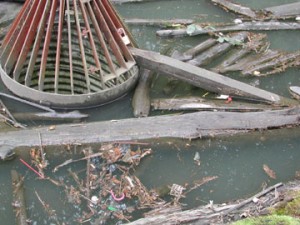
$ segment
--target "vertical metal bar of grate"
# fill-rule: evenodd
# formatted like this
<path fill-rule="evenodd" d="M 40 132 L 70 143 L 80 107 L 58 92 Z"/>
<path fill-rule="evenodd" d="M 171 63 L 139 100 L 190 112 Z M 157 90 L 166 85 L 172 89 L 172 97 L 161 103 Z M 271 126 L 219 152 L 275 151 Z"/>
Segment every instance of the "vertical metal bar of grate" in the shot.
<path fill-rule="evenodd" d="M 134 59 L 132 55 L 127 47 L 123 41 L 117 30 L 118 28 L 122 28 L 123 27 L 115 13 L 115 12 L 112 8 L 110 3 L 106 0 L 101 0 L 103 6 L 103 13 L 108 24 L 111 30 L 114 37 L 119 44 L 120 47 L 127 61 L 134 61 Z"/>
<path fill-rule="evenodd" d="M 70 0 L 66 0 L 67 12 L 67 23 L 68 35 L 68 39 L 69 57 L 70 75 L 71 95 L 72 94 L 73 96 L 74 92 L 74 86 L 73 69 L 72 48 L 72 37 L 71 22 L 70 13 L 71 15 L 70 4 Z"/>
<path fill-rule="evenodd" d="M 17 60 L 15 67 L 14 66 L 13 76 L 15 80 L 19 80 L 19 78 L 20 72 L 23 66 L 31 47 L 32 43 L 33 42 L 36 35 L 36 32 L 41 21 L 41 17 L 43 16 L 46 0 L 40 0 L 36 11 L 32 21 L 29 28 L 29 32 L 28 32 L 22 48 Z M 13 64 L 14 62 L 16 60 L 13 60 Z"/>
<path fill-rule="evenodd" d="M 45 74 L 47 64 L 47 60 L 48 56 L 50 42 L 51 40 L 51 36 L 55 18 L 55 15 L 57 7 L 57 0 L 53 0 L 52 2 L 49 19 L 48 22 L 48 26 L 47 26 L 45 39 L 43 47 L 41 62 L 40 68 L 39 75 L 38 87 L 40 91 L 43 91 L 44 88 Z"/>
<path fill-rule="evenodd" d="M 74 8 L 74 12 L 76 24 L 78 37 L 80 48 L 81 55 L 83 66 L 86 82 L 87 87 L 87 91 L 90 93 L 91 92 L 90 85 L 90 80 L 87 68 L 87 65 L 85 55 L 84 47 L 82 38 L 82 34 L 80 24 L 78 12 L 77 4 L 76 0 L 73 0 Z"/>
<path fill-rule="evenodd" d="M 96 66 L 96 73 L 99 72 L 99 74 L 101 82 L 102 89 L 105 89 L 104 79 L 103 76 L 103 72 L 101 66 L 100 60 L 99 60 L 95 44 L 94 39 L 92 33 L 91 27 L 90 27 L 87 15 L 86 8 L 83 2 L 81 0 L 80 3 L 82 13 L 84 20 L 85 25 L 88 32 L 87 33 L 92 51 Z"/>
<path fill-rule="evenodd" d="M 59 13 L 59 20 L 57 38 L 56 56 L 55 69 L 55 75 L 54 88 L 54 92 L 57 93 L 58 93 L 59 80 L 60 66 L 61 49 L 62 41 L 62 33 L 64 20 L 64 16 L 65 0 L 60 0 Z"/>
<path fill-rule="evenodd" d="M 8 57 L 2 62 L 3 64 L 7 74 L 10 74 L 12 70 L 16 60 L 18 57 L 23 45 L 25 40 L 27 36 L 26 34 L 27 34 L 32 23 L 32 20 L 35 14 L 39 2 L 37 1 L 35 1 L 29 11 L 25 19 L 24 23 L 23 23 L 15 41 L 13 44 L 13 45 L 10 50 Z"/>
<path fill-rule="evenodd" d="M 33 47 L 32 51 L 27 68 L 25 78 L 25 86 L 29 86 L 28 87 L 31 85 L 31 81 L 34 69 L 34 68 L 38 54 L 38 53 L 40 49 L 41 42 L 45 32 L 45 28 L 48 16 L 49 16 L 50 9 L 51 3 L 50 5 L 50 1 L 47 1 L 44 10 L 43 15 L 40 22 Z"/>
<path fill-rule="evenodd" d="M 98 23 L 105 36 L 107 41 L 115 56 L 120 66 L 126 68 L 126 63 L 122 54 L 106 22 L 100 10 L 99 5 L 100 4 L 102 4 L 98 1 L 96 1 L 98 4 L 95 3 L 95 0 L 94 3 L 94 12 L 98 21 Z"/>
<path fill-rule="evenodd" d="M 17 17 L 16 19 L 11 26 L 11 27 L 8 32 L 4 39 L 3 38 L 2 44 L 0 47 L 0 53 L 1 61 L 7 57 L 16 39 L 17 38 L 22 25 L 23 24 L 28 13 L 32 5 L 34 0 L 27 0 L 24 5 Z"/>
<path fill-rule="evenodd" d="M 111 73 L 116 74 L 115 68 L 113 64 L 113 62 L 106 44 L 100 29 L 94 13 L 92 9 L 91 5 L 88 1 L 87 6 L 88 4 L 88 9 L 91 20 L 97 36 L 100 43 L 102 50 L 103 48 L 105 58 L 106 58 L 107 63 L 111 71 Z"/>

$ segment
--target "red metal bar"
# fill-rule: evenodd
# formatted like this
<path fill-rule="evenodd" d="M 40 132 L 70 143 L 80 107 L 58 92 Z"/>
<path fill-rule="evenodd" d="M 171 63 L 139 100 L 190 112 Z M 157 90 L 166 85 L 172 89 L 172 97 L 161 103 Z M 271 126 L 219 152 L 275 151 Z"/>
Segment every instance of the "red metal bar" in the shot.
<path fill-rule="evenodd" d="M 97 35 L 99 41 L 102 49 L 103 49 L 105 58 L 106 58 L 108 65 L 111 71 L 111 73 L 116 74 L 115 68 L 112 61 L 111 57 L 104 39 L 100 29 L 94 13 L 93 11 L 90 3 L 88 3 L 88 8 L 90 17 L 93 24 L 93 26 Z"/>
<path fill-rule="evenodd" d="M 31 81 L 32 75 L 38 54 L 43 36 L 45 32 L 45 28 L 48 16 L 49 16 L 49 14 L 51 6 L 50 1 L 47 1 L 46 4 L 41 21 L 39 25 L 35 40 L 28 65 L 27 68 L 25 78 L 25 84 L 26 86 L 30 86 L 31 85 Z"/>
<path fill-rule="evenodd" d="M 91 92 L 90 87 L 90 80 L 88 72 L 86 60 L 85 55 L 84 47 L 82 38 L 82 34 L 79 20 L 77 4 L 76 0 L 73 0 L 74 8 L 75 21 L 76 23 L 78 38 L 80 47 L 81 55 L 83 66 L 84 71 L 86 80 L 87 89 L 89 93 Z"/>
<path fill-rule="evenodd" d="M 54 87 L 55 93 L 58 93 L 59 78 L 60 66 L 61 45 L 62 43 L 62 34 L 64 18 L 64 14 L 65 0 L 60 0 L 59 15 L 59 21 L 58 28 L 57 41 L 56 56 L 55 73 L 55 80 Z"/>
<path fill-rule="evenodd" d="M 134 61 L 134 59 L 132 55 L 127 47 L 123 42 L 122 39 L 117 30 L 119 28 L 124 28 L 122 24 L 117 16 L 115 11 L 108 0 L 101 0 L 101 1 L 103 4 L 103 14 L 111 30 L 114 37 L 119 44 L 120 47 L 124 55 L 128 61 Z"/>
<path fill-rule="evenodd" d="M 96 17 L 98 21 L 98 23 L 105 36 L 107 41 L 113 52 L 120 66 L 126 68 L 126 63 L 122 54 L 111 32 L 108 25 L 105 20 L 100 10 L 99 5 L 100 4 L 102 4 L 98 1 L 94 1 L 96 2 L 93 2 L 94 6 L 94 12 Z M 94 3 L 97 2 L 98 4 Z"/>
<path fill-rule="evenodd" d="M 33 2 L 33 0 L 27 0 L 23 6 L 21 10 L 12 24 L 7 34 L 4 39 L 3 38 L 2 44 L 0 47 L 0 55 L 1 59 L 4 58 L 6 58 L 8 53 L 5 52 L 9 50 L 10 50 L 15 40 L 16 39 L 20 29 L 21 29 L 21 24 L 24 22 L 27 15 L 30 9 Z"/>
<path fill-rule="evenodd" d="M 29 29 L 28 35 L 27 35 L 20 53 L 18 58 L 14 69 L 13 76 L 15 80 L 18 80 L 19 78 L 20 71 L 23 66 L 26 59 L 29 51 L 34 40 L 36 33 L 36 31 L 38 27 L 40 22 L 41 22 L 41 18 L 45 7 L 46 0 L 40 0 L 39 4 L 36 11 L 33 19 Z M 14 64 L 15 60 L 15 58 L 13 58 L 11 63 Z"/>
<path fill-rule="evenodd" d="M 55 18 L 55 14 L 57 7 L 57 0 L 53 0 L 52 3 L 50 12 L 50 16 L 48 21 L 48 25 L 45 38 L 42 55 L 40 68 L 39 75 L 39 79 L 38 84 L 40 92 L 41 91 L 43 91 L 44 87 L 45 74 L 47 61 L 49 49 L 49 47 L 51 39 L 52 31 Z"/>
<path fill-rule="evenodd" d="M 101 81 L 102 88 L 104 89 L 105 87 L 103 76 L 103 72 L 101 66 L 100 60 L 99 60 L 95 44 L 91 29 L 91 27 L 90 27 L 87 15 L 86 8 L 83 2 L 81 0 L 80 3 L 82 13 L 84 20 L 84 21 L 86 28 L 88 31 L 87 36 L 88 34 L 90 44 L 92 51 L 96 66 L 96 71 L 94 72 L 99 72 L 99 74 Z"/>
<path fill-rule="evenodd" d="M 67 10 L 67 20 L 68 38 L 69 56 L 70 73 L 70 77 L 71 93 L 74 94 L 74 86 L 73 71 L 73 67 L 72 50 L 72 40 L 71 27 L 71 23 L 70 12 L 71 14 L 70 7 L 70 1 L 68 0 L 66 0 Z"/>
<path fill-rule="evenodd" d="M 32 19 L 36 11 L 38 3 L 38 1 L 34 1 L 36 2 L 33 2 L 32 6 L 27 14 L 24 22 L 21 26 L 21 28 L 19 32 L 15 41 L 11 47 L 11 48 L 9 51 L 8 57 L 2 61 L 3 64 L 7 74 L 10 74 L 10 72 L 20 52 L 25 40 L 26 36 L 25 33 L 26 35 L 31 25 Z"/>

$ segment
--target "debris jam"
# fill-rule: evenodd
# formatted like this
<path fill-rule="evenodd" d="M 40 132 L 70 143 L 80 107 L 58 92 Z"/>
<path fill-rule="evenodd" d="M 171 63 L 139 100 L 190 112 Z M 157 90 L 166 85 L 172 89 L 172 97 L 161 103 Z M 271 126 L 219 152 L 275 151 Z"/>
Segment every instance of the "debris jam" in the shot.
<path fill-rule="evenodd" d="M 73 204 L 75 208 L 81 209 L 82 213 L 78 215 L 74 222 L 92 224 L 106 224 L 112 222 L 128 222 L 132 218 L 131 213 L 138 209 L 154 208 L 166 204 L 163 200 L 159 198 L 157 193 L 148 190 L 137 177 L 132 174 L 135 169 L 139 164 L 142 158 L 152 153 L 151 148 L 142 148 L 137 145 L 114 143 L 101 144 L 99 151 L 95 152 L 91 148 L 83 149 L 84 157 L 76 160 L 68 160 L 54 168 L 53 173 L 57 172 L 60 168 L 79 161 L 86 160 L 87 164 L 85 177 L 81 179 L 78 174 L 69 169 L 68 170 L 76 185 L 68 185 L 64 182 L 60 180 L 60 185 L 64 187 L 67 198 L 69 203 Z M 83 208 L 87 210 L 82 211 Z"/>
<path fill-rule="evenodd" d="M 67 218 L 59 212 L 53 204 L 41 190 L 32 190 L 36 196 L 37 204 L 49 217 L 49 222 L 53 222 L 56 224 L 122 224 L 133 221 L 144 216 L 157 215 L 163 212 L 177 211 L 182 209 L 182 203 L 179 202 L 188 193 L 206 183 L 218 178 L 218 176 L 206 177 L 199 181 L 195 181 L 190 185 L 186 183 L 182 185 L 171 183 L 164 188 L 164 193 L 158 188 L 148 190 L 140 180 L 134 173 L 137 169 L 141 161 L 145 157 L 149 157 L 153 152 L 148 143 L 130 142 L 116 142 L 112 143 L 104 143 L 97 149 L 94 147 L 86 147 L 81 151 L 82 157 L 74 159 L 72 157 L 57 165 L 51 165 L 51 160 L 47 158 L 42 146 L 38 149 L 30 149 L 29 154 L 31 161 L 27 160 L 26 165 L 21 158 L 19 163 L 23 163 L 22 168 L 26 168 L 27 172 L 37 175 L 38 182 L 46 182 L 50 181 L 50 186 L 56 185 L 62 194 L 61 201 L 65 204 L 64 208 L 69 208 L 73 211 L 72 216 Z M 83 168 L 78 170 L 76 163 L 80 163 Z M 30 220 L 37 222 L 34 215 Z M 26 181 L 24 185 L 26 189 Z"/>

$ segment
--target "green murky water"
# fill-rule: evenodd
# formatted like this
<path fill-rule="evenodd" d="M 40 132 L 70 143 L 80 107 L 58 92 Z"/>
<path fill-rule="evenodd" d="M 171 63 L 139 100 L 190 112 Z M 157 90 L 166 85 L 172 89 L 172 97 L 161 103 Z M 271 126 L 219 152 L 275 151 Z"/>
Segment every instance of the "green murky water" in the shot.
<path fill-rule="evenodd" d="M 135 173 L 148 188 L 157 188 L 165 185 L 190 183 L 208 176 L 219 176 L 216 180 L 212 181 L 189 193 L 182 201 L 189 208 L 204 204 L 212 200 L 216 203 L 249 196 L 261 190 L 263 186 L 291 180 L 295 177 L 296 171 L 300 171 L 299 158 L 300 158 L 299 143 L 300 128 L 256 132 L 230 137 L 192 141 L 180 140 L 154 140 L 151 146 L 154 151 L 153 155 L 143 159 Z M 35 174 L 25 168 L 18 160 L 0 163 L 0 212 L 1 224 L 10 225 L 15 225 L 14 214 L 11 204 L 12 198 L 12 192 L 10 182 L 10 170 L 15 169 L 25 176 L 25 191 L 29 218 L 36 224 L 53 224 L 53 220 L 49 220 L 47 215 L 35 195 L 35 191 L 55 210 L 59 218 L 67 224 L 76 224 L 73 219 L 81 213 L 81 209 L 75 209 L 66 200 L 63 190 L 47 181 L 38 180 Z M 160 0 L 162 1 L 133 4 L 116 5 L 117 9 L 124 18 L 158 18 L 162 19 L 179 18 L 193 18 L 200 22 L 218 22 L 231 21 L 235 18 L 233 14 L 225 12 L 219 8 L 214 6 L 207 0 Z M 208 36 L 173 39 L 163 39 L 156 37 L 155 32 L 158 28 L 142 26 L 130 26 L 133 35 L 141 48 L 157 51 L 163 51 L 170 47 L 174 49 L 187 50 Z M 132 92 L 123 98 L 110 104 L 90 110 L 83 111 L 90 114 L 90 121 L 118 119 L 132 117 L 131 101 Z M 299 69 L 291 69 L 283 73 L 259 79 L 258 86 L 262 88 L 289 97 L 288 86 L 300 84 Z M 79 153 L 83 146 L 72 147 L 71 153 L 66 152 L 64 147 L 45 148 L 50 165 L 45 173 L 55 179 L 69 179 L 69 175 L 64 168 L 54 175 L 51 170 L 57 165 L 72 157 L 80 157 Z M 273 31 L 267 33 L 273 49 L 283 49 L 288 51 L 300 49 L 299 31 Z M 257 9 L 278 4 L 295 2 L 291 0 L 254 1 L 238 0 L 235 1 Z M 202 91 L 183 84 L 167 95 L 172 97 L 176 94 L 186 95 L 203 93 Z M 155 97 L 166 96 L 162 90 L 167 78 L 159 77 L 155 81 L 151 95 Z M 264 163 L 275 171 L 277 176 L 276 180 L 270 179 L 262 169 Z M 85 161 L 71 165 L 72 169 L 80 173 L 85 167 Z M 200 153 L 201 166 L 196 165 L 193 159 L 196 152 Z M 247 83 L 257 82 L 257 78 L 245 78 L 235 77 Z M 29 162 L 29 155 L 19 148 L 17 153 Z M 16 111 L 21 107 L 15 103 L 7 102 L 11 109 Z M 40 125 L 32 121 L 30 125 Z"/>

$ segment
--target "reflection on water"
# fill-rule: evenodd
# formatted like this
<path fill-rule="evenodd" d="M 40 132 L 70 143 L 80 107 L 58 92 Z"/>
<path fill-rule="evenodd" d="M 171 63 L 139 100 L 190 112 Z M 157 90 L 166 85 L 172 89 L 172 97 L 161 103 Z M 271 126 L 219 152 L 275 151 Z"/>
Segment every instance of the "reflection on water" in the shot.
<path fill-rule="evenodd" d="M 256 132 L 230 137 L 192 141 L 180 140 L 156 140 L 152 142 L 153 155 L 146 157 L 138 167 L 135 173 L 148 188 L 158 188 L 175 183 L 180 185 L 189 184 L 208 176 L 218 176 L 218 178 L 190 192 L 182 201 L 189 208 L 204 204 L 212 200 L 216 202 L 222 202 L 251 195 L 261 190 L 263 186 L 286 181 L 293 179 L 296 171 L 300 171 L 299 161 L 300 155 L 298 138 L 300 134 L 300 128 Z M 26 200 L 28 209 L 28 215 L 34 224 L 55 224 L 55 220 L 50 219 L 37 197 L 35 191 L 40 195 L 43 200 L 55 211 L 59 221 L 68 224 L 75 224 L 76 219 L 82 215 L 82 209 L 68 203 L 64 190 L 48 181 L 40 180 L 16 159 L 10 162 L 0 162 L 0 212 L 1 224 L 15 225 L 14 216 L 11 204 L 12 200 L 12 194 L 10 178 L 10 169 L 15 169 L 24 176 Z M 162 1 L 133 4 L 118 5 L 117 8 L 122 16 L 129 18 L 193 18 L 200 22 L 207 21 L 229 21 L 233 19 L 233 15 L 213 6 L 210 1 L 198 0 L 180 0 L 166 1 Z M 158 28 L 141 27 L 131 26 L 130 28 L 140 47 L 151 50 L 162 51 L 169 47 L 185 51 L 208 36 L 177 39 L 160 39 L 155 36 L 155 32 Z M 84 113 L 90 113 L 90 120 L 106 120 L 132 117 L 130 102 L 132 93 L 129 93 L 126 97 L 110 104 L 90 110 L 85 110 Z M 53 168 L 71 157 L 76 158 L 82 157 L 80 151 L 84 146 L 77 146 L 77 148 L 73 147 L 71 152 L 67 152 L 64 147 L 47 147 L 46 152 L 50 165 L 46 172 L 52 179 L 72 182 L 66 169 L 59 170 L 56 174 L 51 173 Z M 261 79 L 258 86 L 289 97 L 287 86 L 292 84 L 299 85 L 300 79 L 297 69 L 291 69 L 284 73 Z M 300 49 L 299 31 L 287 32 L 268 32 L 272 47 L 290 50 Z M 240 0 L 236 1 L 257 8 L 283 3 L 294 2 L 293 0 L 253 1 Z M 166 78 L 157 78 L 151 94 L 156 97 L 165 96 L 162 90 Z M 84 176 L 86 163 L 83 161 L 69 165 L 73 170 Z M 277 180 L 270 179 L 263 170 L 263 164 L 267 165 L 276 172 Z M 187 95 L 199 92 L 188 85 L 183 85 L 175 91 L 180 91 Z M 29 162 L 29 155 L 19 148 L 18 155 Z M 196 151 L 200 154 L 200 166 L 195 163 L 194 158 Z M 253 82 L 252 78 L 243 78 L 235 77 L 246 82 Z M 17 110 L 19 106 L 11 102 L 10 108 Z M 100 146 L 94 146 L 95 150 Z M 175 96 L 175 92 L 170 94 Z"/>

